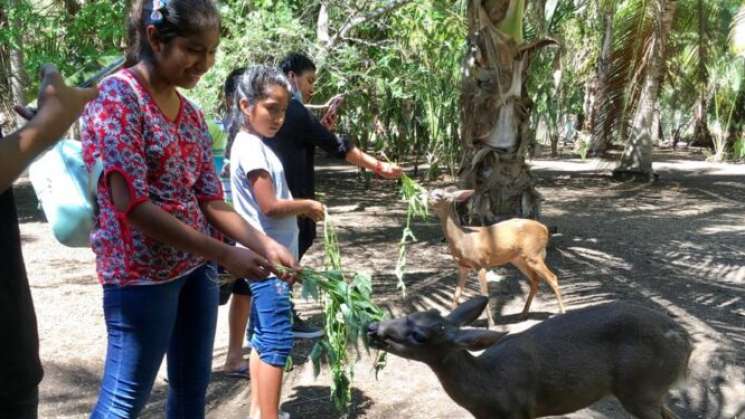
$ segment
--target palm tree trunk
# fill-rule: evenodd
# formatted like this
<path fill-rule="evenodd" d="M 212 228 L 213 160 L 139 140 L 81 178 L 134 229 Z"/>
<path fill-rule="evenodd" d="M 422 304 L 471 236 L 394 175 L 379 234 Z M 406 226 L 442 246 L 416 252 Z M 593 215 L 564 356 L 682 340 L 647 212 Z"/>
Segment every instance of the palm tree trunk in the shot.
<path fill-rule="evenodd" d="M 590 100 L 591 104 L 590 112 L 587 117 L 587 123 L 588 131 L 592 134 L 590 144 L 589 155 L 596 156 L 604 154 L 610 144 L 611 134 L 611 127 L 600 120 L 601 110 L 606 106 L 608 85 L 608 80 L 613 42 L 613 23 L 615 11 L 615 5 L 611 5 L 603 14 L 603 24 L 604 32 L 601 50 L 598 59 L 595 77 L 592 82 L 592 91 L 595 97 Z"/>
<path fill-rule="evenodd" d="M 630 129 L 630 137 L 628 141 L 618 168 L 614 172 L 615 177 L 625 177 L 629 176 L 645 180 L 651 180 L 654 176 L 652 168 L 652 152 L 656 133 L 654 125 L 654 113 L 658 99 L 665 60 L 666 44 L 672 25 L 677 0 L 658 0 L 656 5 L 659 18 L 655 24 L 655 32 L 647 57 L 649 67 L 644 79 L 638 104 L 632 119 Z"/>
<path fill-rule="evenodd" d="M 694 112 L 695 119 L 694 130 L 692 145 L 702 147 L 714 148 L 713 138 L 709 130 L 707 118 L 708 102 L 707 98 L 708 76 L 708 72 L 706 66 L 708 62 L 708 54 L 706 42 L 706 21 L 708 17 L 705 14 L 703 0 L 698 0 L 697 5 L 698 29 L 698 44 L 697 48 L 698 56 L 698 65 L 697 69 L 698 83 L 698 97 Z"/>
<path fill-rule="evenodd" d="M 738 90 L 735 101 L 735 107 L 729 128 L 726 146 L 725 148 L 727 152 L 731 151 L 737 139 L 741 137 L 743 132 L 743 127 L 745 127 L 745 73 L 741 74 L 742 79 L 739 90 Z"/>
<path fill-rule="evenodd" d="M 531 51 L 553 42 L 545 40 L 524 44 L 522 40 L 522 22 L 525 0 L 470 0 L 468 8 L 469 33 L 468 38 L 468 50 L 464 59 L 461 98 L 461 137 L 464 149 L 460 172 L 462 186 L 477 190 L 471 201 L 469 217 L 471 223 L 490 224 L 502 219 L 515 217 L 538 218 L 540 197 L 534 186 L 535 182 L 525 161 L 526 153 L 530 142 L 529 125 L 531 102 L 525 90 L 525 83 Z"/>

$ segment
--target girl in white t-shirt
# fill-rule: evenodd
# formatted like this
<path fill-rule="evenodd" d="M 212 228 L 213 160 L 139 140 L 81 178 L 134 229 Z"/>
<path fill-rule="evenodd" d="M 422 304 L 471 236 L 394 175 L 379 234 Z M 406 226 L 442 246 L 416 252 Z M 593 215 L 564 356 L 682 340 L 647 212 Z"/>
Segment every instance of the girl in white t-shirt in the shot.
<path fill-rule="evenodd" d="M 282 126 L 290 97 L 290 83 L 280 71 L 267 66 L 255 66 L 250 68 L 239 78 L 236 88 L 232 124 L 240 124 L 240 130 L 232 144 L 230 172 L 233 204 L 237 212 L 249 223 L 288 248 L 297 258 L 298 244 L 297 216 L 307 216 L 317 221 L 323 218 L 324 208 L 320 202 L 305 199 L 294 200 L 289 190 L 281 163 L 272 150 L 263 143 L 262 138 L 272 138 Z M 253 349 L 249 363 L 251 379 L 251 418 L 271 419 L 290 417 L 285 413 L 279 414 L 279 403 L 283 369 L 293 345 L 290 304 L 290 288 L 287 283 L 271 276 L 268 280 L 249 282 L 253 296 L 249 336 Z"/>

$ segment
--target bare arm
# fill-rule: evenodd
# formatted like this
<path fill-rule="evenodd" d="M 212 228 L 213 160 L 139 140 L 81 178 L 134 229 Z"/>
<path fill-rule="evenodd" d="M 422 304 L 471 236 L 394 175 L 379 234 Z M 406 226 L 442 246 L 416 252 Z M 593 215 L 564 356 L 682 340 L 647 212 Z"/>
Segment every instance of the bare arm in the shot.
<path fill-rule="evenodd" d="M 54 66 L 47 65 L 42 68 L 43 77 L 38 101 L 39 108 L 35 115 L 31 114 L 23 115 L 32 118 L 25 126 L 0 141 L 0 192 L 7 189 L 33 159 L 58 140 L 78 117 L 82 111 L 85 104 L 97 95 L 97 88 L 86 89 L 72 88 L 65 85 L 61 77 Z"/>
<path fill-rule="evenodd" d="M 30 122 L 23 127 L 0 141 L 0 191 L 5 191 L 23 171 L 31 161 L 55 141 L 49 139 L 44 133 L 44 127 L 32 122 Z"/>
<path fill-rule="evenodd" d="M 401 168 L 397 165 L 390 163 L 384 163 L 355 147 L 346 154 L 346 161 L 354 165 L 371 171 L 387 179 L 395 179 L 401 176 L 402 172 Z"/>
<path fill-rule="evenodd" d="M 269 274 L 272 263 L 250 250 L 227 245 L 192 228 L 148 200 L 131 209 L 126 215 L 127 221 L 137 228 L 148 237 L 210 260 L 215 261 L 224 266 L 232 273 L 238 277 L 263 278 Z M 124 178 L 121 174 L 114 172 L 108 178 L 113 201 L 118 210 L 124 212 L 128 210 L 131 202 L 127 184 Z"/>
<path fill-rule="evenodd" d="M 300 215 L 309 217 L 316 221 L 323 219 L 324 211 L 323 205 L 317 201 L 305 199 L 280 199 L 276 197 L 271 177 L 265 170 L 256 170 L 248 173 L 249 181 L 252 186 L 256 200 L 263 214 L 269 217 L 280 217 L 294 215 Z"/>
<path fill-rule="evenodd" d="M 288 249 L 278 243 L 262 232 L 257 230 L 243 219 L 235 210 L 223 201 L 217 200 L 202 202 L 200 205 L 210 224 L 231 238 L 257 253 L 265 257 L 274 264 L 288 267 L 293 269 L 297 267 L 297 262 Z"/>

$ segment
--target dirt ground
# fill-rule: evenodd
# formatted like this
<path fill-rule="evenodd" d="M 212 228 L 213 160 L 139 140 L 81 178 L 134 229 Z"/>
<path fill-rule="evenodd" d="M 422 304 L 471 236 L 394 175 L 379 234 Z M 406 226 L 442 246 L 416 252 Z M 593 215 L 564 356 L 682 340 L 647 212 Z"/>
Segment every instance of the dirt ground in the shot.
<path fill-rule="evenodd" d="M 633 301 L 668 312 L 688 329 L 695 341 L 690 378 L 683 388 L 672 393 L 669 405 L 682 418 L 745 418 L 745 169 L 745 165 L 703 163 L 701 156 L 659 151 L 655 166 L 661 178 L 653 184 L 616 183 L 609 178 L 610 164 L 576 160 L 534 160 L 532 164 L 544 201 L 544 223 L 558 228 L 548 252 L 548 263 L 558 275 L 568 309 L 617 300 Z M 88 249 L 68 249 L 54 242 L 27 181 L 16 184 L 25 257 L 38 317 L 42 357 L 46 374 L 41 386 L 41 418 L 86 418 L 94 404 L 102 370 L 106 342 L 100 288 L 94 276 L 94 257 Z M 346 268 L 373 273 L 376 301 L 395 314 L 433 307 L 447 312 L 457 274 L 436 221 L 418 222 L 413 229 L 419 240 L 410 247 L 407 278 L 409 297 L 403 300 L 395 287 L 394 268 L 404 212 L 395 184 L 374 179 L 368 187 L 349 166 L 323 165 L 319 170 L 320 188 L 336 222 Z M 376 382 L 368 355 L 361 356 L 354 379 L 352 418 L 469 418 L 469 414 L 446 397 L 434 375 L 423 365 L 391 356 L 387 366 Z M 498 330 L 520 331 L 558 312 L 553 294 L 544 285 L 533 304 L 531 317 L 523 322 L 518 316 L 529 287 L 512 267 L 495 270 L 490 276 L 490 295 L 498 313 Z M 329 376 L 324 372 L 315 380 L 307 356 L 311 343 L 301 341 L 294 350 L 295 369 L 286 375 L 283 408 L 295 418 L 339 418 L 328 400 Z M 215 372 L 209 390 L 209 418 L 246 418 L 248 414 L 248 382 Z M 565 418 L 629 418 L 616 402 L 607 399 Z M 143 417 L 162 418 L 167 385 L 161 372 Z M 227 305 L 221 309 L 213 359 L 216 371 L 223 363 L 227 340 Z M 321 319 L 315 303 L 298 300 L 301 314 L 317 323 Z M 315 245 L 303 264 L 320 266 L 322 247 Z M 475 277 L 469 285 L 468 295 L 478 294 Z"/>

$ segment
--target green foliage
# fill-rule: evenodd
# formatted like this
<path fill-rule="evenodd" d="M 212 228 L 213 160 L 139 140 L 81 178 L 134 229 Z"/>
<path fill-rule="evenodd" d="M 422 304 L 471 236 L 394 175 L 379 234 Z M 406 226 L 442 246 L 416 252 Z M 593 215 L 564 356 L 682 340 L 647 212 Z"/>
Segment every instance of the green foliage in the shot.
<path fill-rule="evenodd" d="M 526 1 L 524 0 L 514 0 L 510 2 L 505 18 L 499 23 L 499 29 L 510 36 L 519 44 L 523 41 L 523 24 Z"/>
<path fill-rule="evenodd" d="M 222 9 L 224 33 L 215 66 L 189 95 L 209 113 L 219 113 L 222 100 L 220 92 L 225 77 L 233 68 L 258 63 L 274 64 L 290 51 L 303 51 L 315 59 L 319 68 L 315 102 L 320 104 L 337 93 L 347 94 L 338 125 L 339 131 L 350 135 L 363 150 L 385 153 L 395 159 L 413 157 L 415 164 L 430 164 L 430 174 L 435 175 L 443 168 L 454 170 L 460 148 L 458 126 L 459 75 L 465 32 L 464 20 L 458 6 L 442 0 L 427 0 L 412 3 L 383 18 L 359 26 L 351 38 L 326 51 L 315 42 L 315 20 L 317 9 L 303 7 L 290 2 L 254 2 L 249 6 L 243 1 L 226 2 Z M 329 18 L 338 26 L 349 12 L 342 1 L 329 2 Z"/>
<path fill-rule="evenodd" d="M 14 0 L 8 8 L 6 14 L 7 25 L 0 27 L 0 54 L 8 54 L 6 48 L 20 49 L 24 56 L 26 74 L 35 75 L 43 63 L 53 63 L 66 75 L 79 74 L 72 81 L 77 83 L 106 64 L 112 61 L 112 57 L 120 56 L 125 34 L 124 18 L 126 5 L 124 0 L 102 1 L 81 3 L 80 8 L 74 16 L 69 15 L 65 9 L 53 4 L 47 6 L 35 1 L 25 0 Z M 38 89 L 38 80 L 31 76 L 26 91 L 26 97 L 30 99 Z M 0 84 L 6 81 L 0 78 Z"/>
<path fill-rule="evenodd" d="M 406 297 L 406 287 L 404 279 L 407 252 L 406 247 L 409 241 L 417 241 L 411 228 L 411 223 L 414 218 L 426 219 L 428 216 L 428 209 L 426 191 L 421 185 L 404 173 L 401 177 L 401 187 L 400 191 L 402 199 L 407 202 L 407 206 L 405 226 L 402 231 L 402 236 L 399 242 L 399 250 L 398 257 L 395 269 L 395 275 L 398 281 L 397 288 L 401 290 L 403 296 Z"/>
<path fill-rule="evenodd" d="M 729 129 L 736 109 L 736 100 L 737 94 L 742 88 L 742 75 L 745 69 L 741 61 L 733 62 L 723 59 L 708 68 L 711 87 L 713 94 L 712 100 L 713 112 L 710 118 L 710 123 L 712 127 L 714 142 L 714 160 L 721 160 L 725 157 L 727 137 L 729 133 Z"/>
<path fill-rule="evenodd" d="M 460 148 L 458 126 L 459 74 L 465 34 L 464 20 L 456 5 L 441 1 L 428 0 L 412 3 L 386 19 L 386 25 L 377 24 L 362 27 L 358 36 L 367 42 L 349 42 L 331 53 L 326 62 L 326 68 L 332 76 L 325 84 L 325 96 L 338 91 L 348 93 L 340 128 L 356 137 L 358 144 L 365 150 L 385 153 L 395 160 L 411 157 L 415 165 L 425 163 L 430 165 L 429 175 L 436 175 L 442 167 L 455 168 Z"/>
<path fill-rule="evenodd" d="M 545 48 L 532 60 L 528 78 L 528 92 L 531 96 L 534 104 L 534 110 L 532 114 L 532 124 L 535 129 L 541 120 L 545 123 L 548 136 L 558 136 L 561 117 L 567 114 L 581 115 L 585 91 L 579 88 L 587 78 L 592 76 L 592 69 L 595 58 L 593 43 L 599 42 L 598 29 L 587 25 L 593 20 L 588 19 L 589 10 L 577 10 L 571 1 L 561 0 L 547 3 L 546 25 L 547 35 L 560 40 L 560 48 Z M 535 40 L 540 34 L 528 29 L 526 36 L 527 41 Z"/>
<path fill-rule="evenodd" d="M 302 282 L 302 297 L 322 301 L 325 324 L 325 335 L 314 345 L 309 356 L 313 364 L 315 376 L 319 376 L 322 359 L 328 363 L 332 376 L 331 393 L 330 397 L 339 411 L 348 411 L 351 400 L 351 385 L 353 378 L 353 364 L 360 355 L 359 340 L 363 343 L 364 349 L 368 351 L 367 328 L 370 323 L 384 319 L 384 312 L 372 300 L 372 282 L 370 276 L 362 273 L 344 273 L 341 264 L 341 255 L 333 223 L 327 213 L 324 224 L 325 271 L 318 271 L 308 268 L 303 269 L 299 278 Z M 350 344 L 356 348 L 357 358 L 351 360 L 348 351 Z M 376 371 L 385 366 L 384 357 L 382 354 L 376 362 Z"/>
<path fill-rule="evenodd" d="M 429 175 L 434 176 L 444 169 L 454 173 L 460 151 L 459 128 L 459 74 L 464 45 L 465 27 L 462 1 L 428 0 L 412 2 L 388 14 L 361 24 L 327 51 L 316 38 L 316 24 L 320 3 L 291 0 L 226 0 L 220 4 L 223 27 L 221 43 L 214 67 L 188 95 L 203 108 L 210 118 L 223 113 L 222 85 L 227 74 L 235 68 L 252 64 L 275 64 L 289 51 L 302 51 L 315 58 L 319 67 L 316 104 L 338 93 L 346 93 L 346 99 L 338 126 L 340 132 L 349 134 L 365 151 L 385 153 L 397 160 L 411 157 L 416 165 L 429 164 Z M 0 26 L 0 40 L 4 48 L 24 46 L 26 73 L 34 75 L 42 62 L 54 62 L 65 75 L 79 73 L 73 80 L 78 81 L 108 62 L 112 56 L 121 56 L 124 44 L 126 1 L 84 2 L 74 16 L 68 15 L 61 3 L 51 3 L 47 8 L 32 0 L 16 0 L 6 13 L 6 20 L 18 23 Z M 332 36 L 347 21 L 350 12 L 375 5 L 361 6 L 350 0 L 327 1 Z M 37 87 L 34 80 L 26 89 L 30 100 Z M 7 71 L 0 71 L 0 86 L 7 81 Z M 7 106 L 9 99 L 6 94 L 2 99 Z"/>
<path fill-rule="evenodd" d="M 223 86 L 226 77 L 234 68 L 256 64 L 277 64 L 284 54 L 293 50 L 308 51 L 312 45 L 311 39 L 313 32 L 311 28 L 303 23 L 296 14 L 291 2 L 266 0 L 258 2 L 252 2 L 241 0 L 224 2 L 221 8 L 223 34 L 214 66 L 193 90 L 189 91 L 189 96 L 209 114 L 217 115 L 223 112 L 224 98 L 222 94 Z"/>
<path fill-rule="evenodd" d="M 733 157 L 738 160 L 740 160 L 745 159 L 745 139 L 741 138 L 740 138 L 735 141 L 733 148 Z"/>

